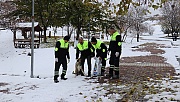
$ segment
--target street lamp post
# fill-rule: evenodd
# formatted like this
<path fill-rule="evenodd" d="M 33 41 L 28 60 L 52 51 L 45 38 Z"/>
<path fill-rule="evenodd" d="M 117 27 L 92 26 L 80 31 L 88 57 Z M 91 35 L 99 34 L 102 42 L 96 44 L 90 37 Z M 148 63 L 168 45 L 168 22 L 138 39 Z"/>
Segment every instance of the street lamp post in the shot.
<path fill-rule="evenodd" d="M 31 73 L 30 77 L 33 78 L 34 77 L 33 74 L 34 60 L 34 0 L 32 0 L 32 29 L 31 42 Z"/>

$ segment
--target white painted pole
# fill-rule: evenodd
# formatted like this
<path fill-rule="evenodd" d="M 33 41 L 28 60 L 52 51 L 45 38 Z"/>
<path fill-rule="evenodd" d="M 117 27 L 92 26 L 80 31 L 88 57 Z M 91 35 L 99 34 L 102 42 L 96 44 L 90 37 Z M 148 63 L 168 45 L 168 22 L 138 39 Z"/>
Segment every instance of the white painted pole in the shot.
<path fill-rule="evenodd" d="M 34 78 L 33 74 L 34 60 L 34 0 L 32 0 L 32 29 L 31 42 L 31 73 L 30 77 L 33 78 Z"/>

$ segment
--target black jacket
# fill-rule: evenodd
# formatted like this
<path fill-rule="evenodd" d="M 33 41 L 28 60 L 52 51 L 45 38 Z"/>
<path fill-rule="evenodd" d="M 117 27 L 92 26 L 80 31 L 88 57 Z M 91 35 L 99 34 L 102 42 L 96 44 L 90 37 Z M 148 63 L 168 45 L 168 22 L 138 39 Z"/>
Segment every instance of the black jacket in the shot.
<path fill-rule="evenodd" d="M 96 57 L 100 57 L 105 58 L 107 57 L 107 48 L 105 44 L 103 43 L 101 43 L 100 48 L 102 49 L 96 49 Z M 102 51 L 105 50 L 104 52 Z"/>
<path fill-rule="evenodd" d="M 58 41 L 56 43 L 56 48 L 55 49 L 57 48 L 58 50 L 57 51 L 55 50 L 55 58 L 57 58 L 66 59 L 66 58 L 70 59 L 69 52 L 69 45 L 68 48 L 64 49 L 66 48 L 60 48 L 61 43 Z M 67 43 L 68 43 L 68 42 L 67 41 Z"/>
<path fill-rule="evenodd" d="M 110 41 L 109 49 L 108 50 L 112 52 L 121 52 L 121 46 L 118 45 L 119 42 L 123 42 L 121 40 L 121 35 L 117 35 L 116 37 L 116 41 Z"/>

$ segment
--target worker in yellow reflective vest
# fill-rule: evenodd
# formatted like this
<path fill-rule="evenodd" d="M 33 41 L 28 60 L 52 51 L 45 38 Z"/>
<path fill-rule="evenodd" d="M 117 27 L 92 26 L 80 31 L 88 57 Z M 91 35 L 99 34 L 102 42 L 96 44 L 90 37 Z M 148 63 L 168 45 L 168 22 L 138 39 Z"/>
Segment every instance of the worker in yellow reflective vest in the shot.
<path fill-rule="evenodd" d="M 109 77 L 116 79 L 120 78 L 119 77 L 119 64 L 120 58 L 122 47 L 121 35 L 118 33 L 119 32 L 114 29 L 116 28 L 109 28 L 108 31 L 110 35 L 111 39 L 110 38 L 110 43 L 108 51 L 111 52 L 110 56 L 110 60 L 109 62 L 110 66 L 109 73 Z M 115 75 L 113 75 L 113 72 L 115 72 Z"/>
<path fill-rule="evenodd" d="M 69 44 L 68 42 L 70 38 L 69 36 L 65 36 L 64 38 L 56 42 L 55 51 L 55 66 L 54 77 L 54 81 L 55 83 L 59 82 L 58 80 L 59 74 L 59 70 L 61 63 L 63 68 L 61 76 L 61 80 L 67 80 L 67 78 L 65 78 L 66 73 L 67 69 L 67 62 L 68 64 L 70 60 L 69 51 Z M 68 62 L 67 60 L 68 58 Z"/>
<path fill-rule="evenodd" d="M 80 58 L 79 57 L 79 53 L 82 55 L 80 56 L 81 62 L 83 73 L 81 71 L 81 76 L 84 76 L 84 65 L 85 59 L 87 59 L 88 69 L 88 77 L 91 77 L 91 57 L 94 57 L 94 48 L 90 42 L 83 40 L 83 37 L 81 37 L 77 40 L 79 40 L 76 48 L 76 59 Z"/>
<path fill-rule="evenodd" d="M 101 72 L 101 76 L 104 76 L 105 69 L 107 56 L 107 47 L 106 46 L 102 41 L 98 40 L 94 37 L 92 37 L 91 40 L 91 42 L 93 46 L 96 50 L 96 57 L 100 59 L 102 61 Z"/>

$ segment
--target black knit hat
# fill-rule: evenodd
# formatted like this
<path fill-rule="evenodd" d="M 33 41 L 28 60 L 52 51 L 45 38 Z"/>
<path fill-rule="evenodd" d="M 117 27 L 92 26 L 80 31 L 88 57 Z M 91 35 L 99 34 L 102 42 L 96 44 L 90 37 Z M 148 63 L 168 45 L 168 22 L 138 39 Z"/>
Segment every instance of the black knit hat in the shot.
<path fill-rule="evenodd" d="M 91 42 L 97 42 L 96 38 L 94 37 L 92 37 L 91 40 Z"/>
<path fill-rule="evenodd" d="M 69 36 L 65 36 L 64 39 L 64 40 L 68 40 L 69 42 L 70 37 Z"/>

